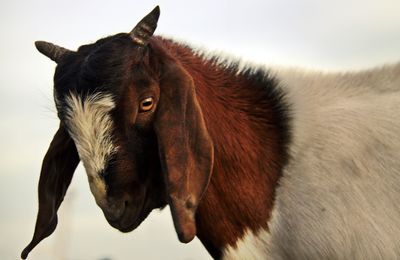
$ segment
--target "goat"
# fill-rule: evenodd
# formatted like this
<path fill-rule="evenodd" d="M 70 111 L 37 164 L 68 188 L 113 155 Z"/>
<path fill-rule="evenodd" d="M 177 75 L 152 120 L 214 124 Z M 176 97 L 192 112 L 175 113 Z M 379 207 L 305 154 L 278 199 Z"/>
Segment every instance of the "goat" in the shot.
<path fill-rule="evenodd" d="M 57 63 L 54 79 L 54 94 L 60 126 L 44 158 L 39 183 L 39 210 L 33 239 L 20 255 L 25 259 L 33 248 L 56 229 L 57 212 L 79 161 L 83 162 L 94 198 L 110 225 L 123 232 L 131 232 L 155 209 L 169 205 L 179 241 L 187 243 L 197 236 L 213 258 L 230 259 L 395 259 L 400 253 L 400 137 L 400 64 L 363 72 L 328 75 L 287 70 L 268 71 L 263 68 L 240 67 L 238 63 L 222 62 L 219 57 L 205 57 L 187 45 L 154 35 L 160 12 L 157 7 L 136 25 L 130 33 L 122 33 L 102 39 L 73 51 L 45 42 L 35 42 L 39 51 Z"/>

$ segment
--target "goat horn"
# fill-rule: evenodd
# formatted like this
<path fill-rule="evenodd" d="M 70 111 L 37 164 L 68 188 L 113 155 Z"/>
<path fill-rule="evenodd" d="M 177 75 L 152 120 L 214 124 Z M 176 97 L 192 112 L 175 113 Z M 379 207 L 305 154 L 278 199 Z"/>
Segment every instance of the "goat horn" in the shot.
<path fill-rule="evenodd" d="M 43 41 L 36 41 L 35 44 L 37 50 L 49 58 L 57 63 L 60 61 L 61 57 L 65 55 L 66 53 L 73 52 L 69 50 L 51 43 Z"/>
<path fill-rule="evenodd" d="M 153 34 L 156 28 L 160 13 L 160 9 L 158 5 L 154 9 L 139 22 L 130 33 L 130 36 L 134 42 L 140 45 L 145 46 L 150 38 Z"/>

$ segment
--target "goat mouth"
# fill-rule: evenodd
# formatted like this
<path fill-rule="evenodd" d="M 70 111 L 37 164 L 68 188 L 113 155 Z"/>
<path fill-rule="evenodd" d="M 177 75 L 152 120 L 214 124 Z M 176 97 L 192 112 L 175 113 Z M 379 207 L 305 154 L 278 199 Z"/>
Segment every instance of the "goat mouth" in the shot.
<path fill-rule="evenodd" d="M 113 220 L 107 219 L 108 223 L 113 227 L 124 233 L 130 232 L 139 226 L 139 225 L 142 221 L 141 217 L 139 217 L 143 214 L 141 213 L 142 209 L 136 214 L 135 214 L 130 210 L 126 210 L 122 216 L 118 219 L 117 220 Z"/>
<path fill-rule="evenodd" d="M 113 227 L 124 233 L 130 232 L 137 228 L 142 221 L 141 222 L 140 218 L 132 218 L 130 215 L 128 216 L 124 214 L 122 218 L 118 220 L 113 221 L 107 219 L 108 223 Z M 132 220 L 134 221 L 129 221 Z"/>
<path fill-rule="evenodd" d="M 138 227 L 148 215 L 150 212 L 142 209 L 139 214 L 140 215 L 135 218 L 130 218 L 130 216 L 125 216 L 120 220 L 118 221 L 113 222 L 109 222 L 111 226 L 112 226 L 120 231 L 120 232 L 127 233 L 132 231 Z M 132 221 L 127 221 L 127 218 L 129 217 L 129 220 L 134 220 Z"/>
<path fill-rule="evenodd" d="M 138 216 L 136 217 L 134 221 L 127 225 L 126 226 L 120 225 L 119 226 L 118 230 L 124 233 L 130 232 L 137 228 L 147 217 L 150 213 L 152 209 L 150 207 L 149 209 L 149 204 L 148 202 L 144 202 L 140 211 L 139 212 Z"/>
<path fill-rule="evenodd" d="M 145 201 L 143 201 L 141 206 L 139 210 L 138 211 L 127 208 L 126 209 L 124 213 L 121 217 L 121 218 L 115 221 L 112 221 L 108 220 L 109 224 L 113 227 L 124 233 L 127 233 L 132 231 L 138 227 L 149 214 L 152 210 L 149 210 L 149 203 L 146 199 Z"/>
<path fill-rule="evenodd" d="M 135 221 L 129 225 L 127 226 L 123 226 L 125 227 L 120 226 L 117 228 L 120 232 L 127 233 L 132 231 L 138 227 L 141 223 L 143 221 L 137 221 L 139 220 Z"/>

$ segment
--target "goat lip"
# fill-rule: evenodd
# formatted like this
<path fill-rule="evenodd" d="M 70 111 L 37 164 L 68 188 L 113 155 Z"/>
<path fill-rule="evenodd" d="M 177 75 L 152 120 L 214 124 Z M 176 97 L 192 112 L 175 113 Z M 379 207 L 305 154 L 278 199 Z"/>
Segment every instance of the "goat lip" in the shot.
<path fill-rule="evenodd" d="M 142 212 L 144 207 L 144 202 L 140 210 L 135 214 L 134 215 L 132 211 L 128 209 L 127 209 L 122 216 L 118 220 L 114 221 L 112 221 L 108 220 L 109 224 L 113 227 L 124 233 L 130 232 L 132 231 L 139 226 L 144 219 L 142 216 Z"/>
<path fill-rule="evenodd" d="M 118 230 L 124 233 L 130 232 L 137 228 L 149 214 L 151 211 L 149 208 L 148 201 L 146 202 L 144 202 L 141 209 L 138 214 L 135 218 L 129 218 L 135 220 L 131 222 L 131 223 L 127 225 L 123 225 L 122 222 L 123 222 L 122 219 L 119 223 L 118 227 L 116 227 Z"/>
<path fill-rule="evenodd" d="M 113 227 L 124 233 L 130 232 L 136 228 L 140 223 L 140 221 L 136 220 L 135 221 L 125 225 L 121 223 L 121 220 L 118 220 L 114 221 L 108 220 L 108 223 Z"/>
<path fill-rule="evenodd" d="M 134 222 L 127 226 L 123 227 L 120 226 L 118 229 L 120 231 L 124 233 L 127 233 L 132 231 L 138 227 L 140 225 L 141 221 L 134 221 Z"/>

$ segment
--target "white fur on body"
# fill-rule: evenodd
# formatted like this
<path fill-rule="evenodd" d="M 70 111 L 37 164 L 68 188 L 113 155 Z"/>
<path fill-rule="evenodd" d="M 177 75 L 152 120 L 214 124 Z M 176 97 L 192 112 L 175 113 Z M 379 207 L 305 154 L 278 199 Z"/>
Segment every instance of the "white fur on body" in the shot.
<path fill-rule="evenodd" d="M 261 230 L 256 234 L 248 233 L 237 243 L 236 247 L 227 247 L 224 252 L 224 259 L 395 259 L 400 259 L 400 64 L 372 70 L 345 74 L 332 74 L 306 73 L 294 70 L 280 70 L 275 73 L 291 107 L 291 131 L 290 159 L 281 179 L 276 194 L 276 199 L 269 226 L 270 231 Z"/>

